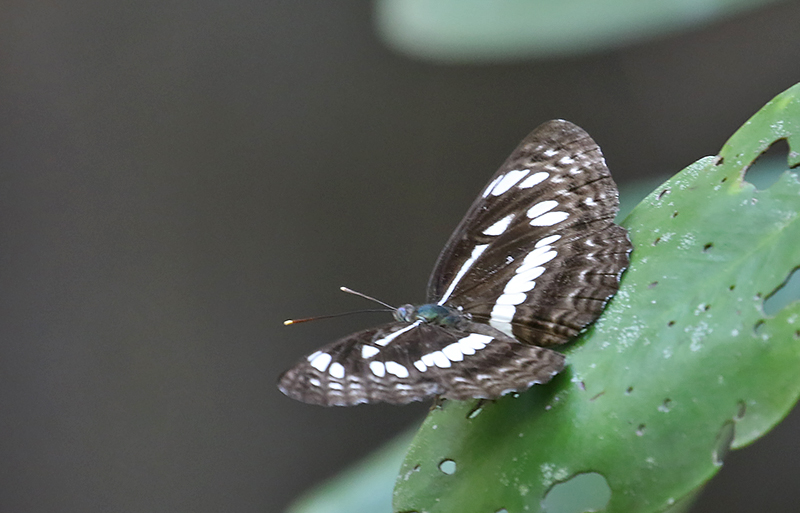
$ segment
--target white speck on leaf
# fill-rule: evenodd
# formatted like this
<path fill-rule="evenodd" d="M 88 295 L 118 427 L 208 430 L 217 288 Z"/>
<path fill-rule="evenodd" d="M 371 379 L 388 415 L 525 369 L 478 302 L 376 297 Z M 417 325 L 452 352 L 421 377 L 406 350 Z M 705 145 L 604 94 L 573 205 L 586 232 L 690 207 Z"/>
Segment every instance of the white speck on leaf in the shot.
<path fill-rule="evenodd" d="M 690 334 L 691 343 L 690 348 L 691 351 L 696 352 L 702 348 L 702 342 L 707 336 L 713 332 L 713 329 L 705 322 L 700 322 L 696 327 L 688 326 L 683 330 Z"/>
<path fill-rule="evenodd" d="M 564 480 L 569 476 L 569 472 L 567 468 L 558 468 L 553 464 L 549 463 L 545 463 L 540 466 L 540 470 L 542 474 L 542 482 L 545 487 L 550 487 L 555 482 Z"/>
<path fill-rule="evenodd" d="M 684 250 L 690 248 L 696 244 L 696 240 L 694 234 L 690 233 L 686 233 L 681 239 L 678 245 L 678 248 Z"/>

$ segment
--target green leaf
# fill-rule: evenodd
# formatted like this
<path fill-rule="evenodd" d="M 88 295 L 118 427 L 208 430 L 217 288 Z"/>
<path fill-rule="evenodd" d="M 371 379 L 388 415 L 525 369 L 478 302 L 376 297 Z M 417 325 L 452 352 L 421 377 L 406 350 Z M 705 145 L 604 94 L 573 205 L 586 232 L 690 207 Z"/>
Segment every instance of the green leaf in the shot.
<path fill-rule="evenodd" d="M 800 179 L 788 170 L 767 190 L 758 190 L 743 178 L 748 166 L 777 139 L 788 139 L 790 168 L 800 163 L 800 84 L 771 101 L 731 137 L 717 157 L 702 158 L 656 189 L 625 219 L 635 250 L 619 291 L 597 323 L 566 350 L 568 368 L 547 385 L 489 403 L 449 402 L 428 416 L 412 444 L 396 482 L 394 508 L 401 512 L 481 512 L 564 511 L 652 512 L 687 505 L 690 495 L 717 472 L 728 449 L 748 445 L 786 416 L 800 394 L 800 302 L 794 301 L 771 316 L 763 312 L 763 303 L 800 264 Z M 566 505 L 558 496 L 586 495 L 580 505 Z M 579 490 L 563 493 L 564 482 Z"/>
<path fill-rule="evenodd" d="M 775 0 L 661 0 L 645 2 L 638 0 L 572 0 L 564 1 L 498 0 L 378 0 L 375 4 L 375 20 L 378 33 L 389 46 L 412 57 L 449 62 L 481 62 L 535 57 L 547 57 L 577 54 L 611 48 L 672 33 L 705 24 L 771 3 Z"/>

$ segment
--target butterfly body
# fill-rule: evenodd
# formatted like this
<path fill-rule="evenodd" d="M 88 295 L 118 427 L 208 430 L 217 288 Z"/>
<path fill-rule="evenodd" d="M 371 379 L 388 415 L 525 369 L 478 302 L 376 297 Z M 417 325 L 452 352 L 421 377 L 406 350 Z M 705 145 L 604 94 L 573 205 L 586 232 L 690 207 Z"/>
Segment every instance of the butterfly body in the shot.
<path fill-rule="evenodd" d="M 620 276 L 627 266 L 631 247 L 626 231 L 612 222 L 618 208 L 617 190 L 598 147 L 582 129 L 564 120 L 553 120 L 534 130 L 515 150 L 482 191 L 445 246 L 429 279 L 427 304 L 402 306 L 394 312 L 395 322 L 355 333 L 318 349 L 280 377 L 279 389 L 291 398 L 319 405 L 349 405 L 379 401 L 400 404 L 438 395 L 448 399 L 493 398 L 547 381 L 564 367 L 564 356 L 548 347 L 568 342 L 596 318 L 618 287 Z"/>

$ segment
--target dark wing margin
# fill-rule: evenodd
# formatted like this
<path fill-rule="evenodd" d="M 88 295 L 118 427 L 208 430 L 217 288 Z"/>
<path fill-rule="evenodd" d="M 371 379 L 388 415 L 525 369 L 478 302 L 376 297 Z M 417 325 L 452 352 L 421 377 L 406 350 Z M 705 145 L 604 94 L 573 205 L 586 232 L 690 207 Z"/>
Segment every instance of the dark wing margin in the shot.
<path fill-rule="evenodd" d="M 524 390 L 536 383 L 544 383 L 563 368 L 565 358 L 560 353 L 544 348 L 526 345 L 484 324 L 466 322 L 457 329 L 422 323 L 393 323 L 356 333 L 332 343 L 304 358 L 280 377 L 278 387 L 286 396 L 308 403 L 327 406 L 348 406 L 363 403 L 385 402 L 399 404 L 428 399 L 435 395 L 450 399 L 463 400 L 478 398 L 494 399 L 507 393 Z"/>
<path fill-rule="evenodd" d="M 584 130 L 567 121 L 555 120 L 543 124 L 525 138 L 492 178 L 467 213 L 442 251 L 429 281 L 428 300 L 461 308 L 477 321 L 484 322 L 527 343 L 545 345 L 565 343 L 599 315 L 608 300 L 617 290 L 620 276 L 628 264 L 631 247 L 626 231 L 612 222 L 618 211 L 618 192 L 599 147 Z"/>

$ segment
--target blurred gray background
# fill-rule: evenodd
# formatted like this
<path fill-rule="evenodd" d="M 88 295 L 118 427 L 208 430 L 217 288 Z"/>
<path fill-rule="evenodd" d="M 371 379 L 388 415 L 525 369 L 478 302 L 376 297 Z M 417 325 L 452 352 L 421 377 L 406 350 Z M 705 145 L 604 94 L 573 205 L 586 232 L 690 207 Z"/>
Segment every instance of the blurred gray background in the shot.
<path fill-rule="evenodd" d="M 358 309 L 367 305 L 336 290 L 345 284 L 394 304 L 422 300 L 427 277 L 439 250 L 477 192 L 523 136 L 544 120 L 560 116 L 583 126 L 598 141 L 619 184 L 676 171 L 700 157 L 715 153 L 730 134 L 768 100 L 800 79 L 800 2 L 784 2 L 682 33 L 586 55 L 500 64 L 438 64 L 391 52 L 375 34 L 369 2 L 75 0 L 62 2 L 6 0 L 0 16 L 0 512 L 278 512 L 303 490 L 370 452 L 395 434 L 419 422 L 429 405 L 325 409 L 292 402 L 275 390 L 276 377 L 304 353 L 382 317 L 364 316 L 283 328 L 282 319 Z M 795 413 L 762 441 L 730 456 L 694 511 L 797 511 L 800 450 L 796 441 L 800 420 Z"/>

